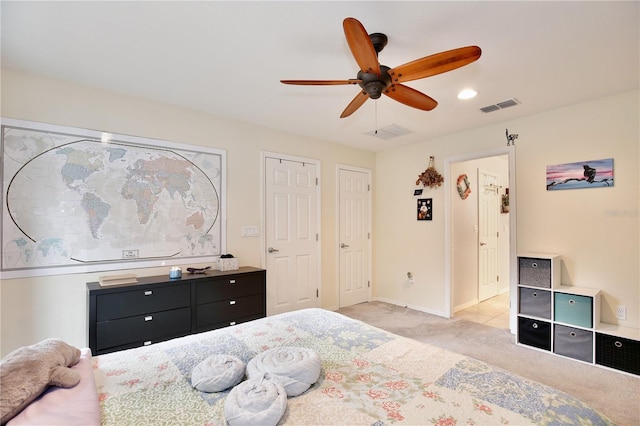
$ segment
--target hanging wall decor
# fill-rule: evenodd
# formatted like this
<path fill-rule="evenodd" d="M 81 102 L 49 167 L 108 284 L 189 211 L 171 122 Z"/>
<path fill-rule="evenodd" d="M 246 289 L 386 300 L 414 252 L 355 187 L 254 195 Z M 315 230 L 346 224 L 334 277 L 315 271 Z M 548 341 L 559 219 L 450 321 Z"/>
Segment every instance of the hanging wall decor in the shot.
<path fill-rule="evenodd" d="M 573 189 L 601 187 L 610 187 L 614 186 L 613 158 L 605 159 L 584 161 L 547 166 L 546 175 L 546 186 L 547 190 Z"/>
<path fill-rule="evenodd" d="M 471 193 L 470 184 L 470 183 L 466 174 L 462 174 L 458 177 L 457 182 L 457 186 L 458 192 L 460 196 L 463 200 L 468 198 L 469 194 Z"/>
<path fill-rule="evenodd" d="M 103 271 L 187 264 L 209 263 L 226 251 L 226 150 L 84 129 L 2 118 L 0 150 L 0 168 L 3 183 L 2 199 L 0 279 Z"/>
<path fill-rule="evenodd" d="M 501 213 L 509 213 L 509 188 L 505 188 L 505 194 L 502 195 L 501 200 Z"/>
<path fill-rule="evenodd" d="M 417 204 L 417 220 L 432 220 L 432 197 L 427 199 L 418 199 Z"/>
<path fill-rule="evenodd" d="M 430 155 L 429 165 L 427 169 L 422 173 L 418 176 L 418 180 L 416 181 L 416 185 L 422 184 L 425 187 L 435 188 L 441 186 L 444 180 L 444 179 L 437 171 L 434 166 L 434 157 Z"/>

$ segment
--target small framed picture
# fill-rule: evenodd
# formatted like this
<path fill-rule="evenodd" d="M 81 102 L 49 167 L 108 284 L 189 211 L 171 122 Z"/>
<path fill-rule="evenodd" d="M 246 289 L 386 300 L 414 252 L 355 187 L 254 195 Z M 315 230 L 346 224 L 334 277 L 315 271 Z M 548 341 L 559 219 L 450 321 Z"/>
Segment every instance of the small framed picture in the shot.
<path fill-rule="evenodd" d="M 415 189 L 414 192 L 414 196 L 418 196 L 422 195 L 423 189 L 421 188 L 417 189 Z"/>
<path fill-rule="evenodd" d="M 432 220 L 432 198 L 425 199 L 417 199 L 417 220 L 428 220 L 428 221 Z"/>

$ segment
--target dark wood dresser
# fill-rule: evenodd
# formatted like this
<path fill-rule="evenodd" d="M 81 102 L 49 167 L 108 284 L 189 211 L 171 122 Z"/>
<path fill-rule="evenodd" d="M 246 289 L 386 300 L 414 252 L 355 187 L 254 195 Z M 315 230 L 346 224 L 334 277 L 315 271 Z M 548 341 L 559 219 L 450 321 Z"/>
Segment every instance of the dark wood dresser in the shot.
<path fill-rule="evenodd" d="M 205 274 L 183 274 L 182 278 L 172 279 L 167 275 L 138 278 L 136 284 L 101 286 L 99 282 L 87 282 L 88 342 L 93 354 L 97 355 L 150 344 L 186 335 L 233 325 L 266 316 L 266 270 L 250 267 L 242 267 L 233 271 L 209 271 Z"/>

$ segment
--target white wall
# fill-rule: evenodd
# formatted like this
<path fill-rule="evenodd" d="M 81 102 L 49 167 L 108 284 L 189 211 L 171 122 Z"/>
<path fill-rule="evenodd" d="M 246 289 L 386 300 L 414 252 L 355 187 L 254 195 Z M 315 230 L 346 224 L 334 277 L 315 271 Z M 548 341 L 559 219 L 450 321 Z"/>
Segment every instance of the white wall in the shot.
<path fill-rule="evenodd" d="M 602 306 L 602 321 L 640 328 L 640 238 L 640 183 L 639 166 L 640 91 L 632 91 L 523 118 L 439 138 L 422 143 L 379 153 L 376 158 L 376 186 L 375 259 L 376 263 L 374 297 L 443 315 L 446 311 L 445 255 L 444 250 L 444 192 L 456 182 L 445 182 L 444 188 L 426 189 L 424 197 L 433 197 L 434 217 L 432 222 L 417 222 L 414 217 L 415 201 L 412 192 L 417 175 L 427 167 L 429 156 L 435 156 L 437 169 L 443 174 L 444 159 L 470 153 L 495 150 L 506 146 L 505 129 L 520 135 L 516 142 L 516 182 L 517 210 L 517 252 L 549 252 L 561 254 L 563 259 L 562 280 L 567 284 L 601 289 L 603 293 Z M 615 186 L 610 188 L 546 191 L 546 165 L 604 158 L 614 158 Z M 627 321 L 615 320 L 614 310 L 616 305 L 627 305 Z M 413 271 L 415 285 L 406 285 L 406 271 Z"/>
<path fill-rule="evenodd" d="M 321 243 L 322 267 L 321 307 L 335 308 L 338 304 L 336 257 L 336 163 L 371 169 L 375 167 L 375 154 L 226 119 L 183 109 L 8 70 L 2 69 L 1 104 L 3 117 L 83 128 L 225 149 L 227 153 L 227 251 L 239 257 L 241 265 L 261 266 L 260 238 L 241 238 L 241 226 L 260 225 L 260 210 L 254 207 L 260 199 L 260 152 L 269 151 L 313 158 L 321 161 Z M 85 283 L 98 280 L 99 273 L 3 280 L 0 286 L 1 351 L 3 355 L 20 346 L 34 343 L 48 337 L 60 337 L 77 346 L 86 346 L 87 323 Z M 131 271 L 140 276 L 166 274 L 166 267 Z"/>

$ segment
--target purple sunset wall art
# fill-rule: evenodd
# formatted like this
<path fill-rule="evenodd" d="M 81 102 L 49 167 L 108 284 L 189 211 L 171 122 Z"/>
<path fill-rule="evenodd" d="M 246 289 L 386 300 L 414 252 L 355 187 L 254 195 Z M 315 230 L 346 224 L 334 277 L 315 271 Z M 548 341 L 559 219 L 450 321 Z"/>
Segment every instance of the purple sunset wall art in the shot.
<path fill-rule="evenodd" d="M 596 160 L 584 161 L 547 166 L 546 173 L 546 184 L 547 190 L 575 189 L 584 188 L 609 187 L 613 187 L 614 183 L 613 158 Z"/>

